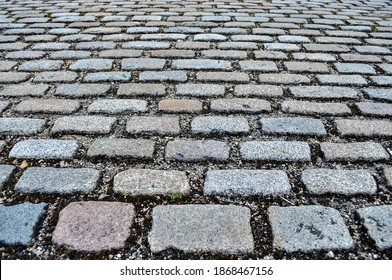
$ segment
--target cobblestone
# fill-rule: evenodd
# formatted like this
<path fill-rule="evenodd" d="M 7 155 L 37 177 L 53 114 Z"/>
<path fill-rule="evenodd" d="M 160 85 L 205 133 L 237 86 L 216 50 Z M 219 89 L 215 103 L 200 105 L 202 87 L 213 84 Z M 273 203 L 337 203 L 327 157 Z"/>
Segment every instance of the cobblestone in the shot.
<path fill-rule="evenodd" d="M 257 99 L 247 98 L 233 98 L 231 99 L 217 99 L 211 101 L 211 110 L 213 111 L 230 113 L 235 112 L 249 113 L 253 113 L 270 112 L 271 110 L 271 104 L 267 101 Z"/>
<path fill-rule="evenodd" d="M 191 127 L 192 133 L 199 134 L 212 134 L 216 133 L 221 134 L 231 134 L 248 133 L 250 129 L 248 122 L 245 118 L 241 117 L 234 117 L 212 116 L 208 116 L 204 117 L 202 116 L 198 116 L 193 119 L 191 123 Z"/>
<path fill-rule="evenodd" d="M 49 88 L 49 86 L 40 84 L 36 85 L 30 84 L 20 84 L 16 85 L 4 86 L 0 92 L 0 96 L 16 97 L 21 96 L 41 96 L 45 94 Z"/>
<path fill-rule="evenodd" d="M 389 159 L 389 155 L 380 143 L 366 142 L 344 143 L 336 143 L 322 142 L 320 146 L 326 160 L 329 161 L 346 161 L 350 162 L 361 161 L 374 161 L 385 160 Z"/>
<path fill-rule="evenodd" d="M 87 157 L 97 157 L 120 158 L 148 159 L 152 159 L 154 151 L 154 142 L 150 140 L 138 139 L 122 139 L 102 138 L 94 141 L 90 146 L 87 152 Z"/>
<path fill-rule="evenodd" d="M 346 136 L 363 136 L 368 137 L 387 136 L 392 136 L 392 122 L 388 121 L 378 120 L 358 120 L 342 119 L 340 120 L 336 120 L 335 122 L 337 129 L 341 136 L 345 137 Z"/>
<path fill-rule="evenodd" d="M 52 128 L 51 133 L 54 134 L 107 134 L 111 132 L 112 128 L 116 121 L 115 117 L 88 116 L 87 116 L 74 116 L 70 117 L 62 117 L 56 120 Z"/>
<path fill-rule="evenodd" d="M 79 146 L 78 142 L 74 140 L 58 140 L 46 139 L 44 140 L 27 140 L 21 141 L 15 144 L 11 150 L 9 154 L 9 158 L 32 159 L 72 159 L 76 154 L 77 150 Z"/>
<path fill-rule="evenodd" d="M 147 134 L 170 135 L 174 135 L 179 134 L 180 130 L 179 120 L 178 117 L 161 117 L 139 116 L 134 116 L 129 119 L 126 126 L 126 132 L 133 134 Z"/>
<path fill-rule="evenodd" d="M 359 97 L 359 93 L 355 89 L 346 87 L 319 86 L 299 86 L 295 87 L 290 87 L 290 92 L 296 97 L 302 98 L 317 99 L 356 99 Z"/>
<path fill-rule="evenodd" d="M 103 96 L 107 94 L 110 89 L 110 85 L 94 84 L 62 84 L 64 85 L 59 85 L 56 89 L 54 95 L 59 96 L 78 98 L 94 96 Z"/>
<path fill-rule="evenodd" d="M 52 113 L 65 114 L 70 114 L 76 111 L 81 107 L 79 101 L 60 99 L 45 99 L 44 104 L 41 99 L 29 99 L 21 102 L 15 107 L 15 111 L 23 113 L 44 113 L 48 114 Z"/>
<path fill-rule="evenodd" d="M 203 107 L 202 102 L 198 101 L 199 100 L 183 99 L 166 99 L 168 100 L 163 100 L 159 102 L 159 110 L 162 111 L 170 113 L 198 113 L 202 111 Z"/>
<path fill-rule="evenodd" d="M 4 190 L 3 189 L 3 186 L 7 183 L 11 175 L 15 169 L 15 166 L 11 165 L 7 165 L 1 164 L 0 167 L 0 191 Z"/>
<path fill-rule="evenodd" d="M 229 157 L 230 148 L 223 142 L 212 140 L 187 140 L 179 139 L 168 142 L 166 149 L 166 160 L 173 160 L 189 162 L 202 161 L 208 160 L 215 161 L 220 161 L 227 160 Z"/>
<path fill-rule="evenodd" d="M 262 132 L 269 134 L 300 135 L 304 135 L 325 136 L 327 133 L 322 122 L 320 120 L 308 118 L 300 118 L 261 118 L 260 121 Z"/>
<path fill-rule="evenodd" d="M 42 119 L 24 118 L 0 118 L 0 134 L 5 135 L 3 134 L 16 135 L 34 135 L 42 131 L 44 128 L 46 121 Z"/>

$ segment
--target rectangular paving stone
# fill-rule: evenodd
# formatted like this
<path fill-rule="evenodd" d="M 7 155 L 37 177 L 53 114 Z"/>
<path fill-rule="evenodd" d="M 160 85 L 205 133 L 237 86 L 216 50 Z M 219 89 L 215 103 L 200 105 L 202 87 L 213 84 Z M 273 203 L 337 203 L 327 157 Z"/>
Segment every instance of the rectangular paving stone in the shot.
<path fill-rule="evenodd" d="M 140 50 L 136 50 L 120 49 L 117 49 L 113 50 L 108 50 L 100 51 L 99 53 L 99 57 L 102 58 L 119 58 L 134 57 L 138 57 L 142 56 L 142 51 Z"/>
<path fill-rule="evenodd" d="M 126 49 L 140 49 L 144 50 L 157 49 L 166 49 L 170 48 L 170 43 L 166 42 L 162 42 L 146 41 L 131 41 L 133 42 L 128 42 L 123 44 L 122 47 Z"/>
<path fill-rule="evenodd" d="M 293 53 L 292 55 L 295 60 L 315 61 L 328 62 L 336 61 L 336 59 L 334 55 L 322 53 Z"/>
<path fill-rule="evenodd" d="M 170 82 L 184 82 L 188 80 L 187 73 L 184 71 L 144 71 L 139 74 L 139 80 L 142 81 L 151 81 Z"/>
<path fill-rule="evenodd" d="M 97 186 L 100 175 L 98 170 L 87 168 L 64 168 L 42 167 L 30 167 L 25 171 L 15 186 L 15 191 L 19 193 L 46 193 L 67 194 L 79 192 L 84 193 L 92 192 Z"/>
<path fill-rule="evenodd" d="M 27 202 L 11 206 L 0 205 L 0 243 L 7 245 L 17 245 L 28 246 L 32 244 L 34 239 L 36 236 L 36 232 L 40 223 L 44 217 L 47 204 L 45 203 L 34 204 Z"/>
<path fill-rule="evenodd" d="M 231 99 L 216 99 L 211 101 L 210 107 L 212 111 L 230 113 L 240 112 L 243 113 L 252 113 L 271 112 L 271 107 L 270 102 L 254 98 L 233 98 Z"/>
<path fill-rule="evenodd" d="M 145 112 L 148 110 L 147 105 L 147 101 L 143 100 L 129 99 L 100 99 L 94 101 L 89 105 L 88 110 L 89 113 L 98 113 L 113 114 L 131 112 Z"/>
<path fill-rule="evenodd" d="M 4 190 L 3 189 L 3 186 L 7 183 L 11 175 L 15 169 L 15 166 L 12 165 L 0 164 L 0 191 Z"/>
<path fill-rule="evenodd" d="M 392 84 L 392 76 L 373 76 L 369 78 L 376 84 L 380 86 L 391 86 Z"/>
<path fill-rule="evenodd" d="M 256 170 L 235 169 L 231 170 L 211 170 L 207 172 L 204 185 L 204 195 L 219 195 L 232 197 L 239 196 L 252 196 L 250 195 L 273 196 L 284 195 L 290 193 L 290 183 L 287 175 L 284 171 L 276 170 Z"/>
<path fill-rule="evenodd" d="M 368 84 L 367 82 L 362 76 L 358 75 L 318 75 L 316 76 L 319 82 L 324 85 L 343 85 L 360 86 L 364 86 Z"/>
<path fill-rule="evenodd" d="M 152 57 L 165 58 L 191 58 L 195 57 L 195 52 L 192 50 L 185 50 L 171 49 L 169 50 L 154 50 L 150 52 L 150 56 Z"/>
<path fill-rule="evenodd" d="M 170 135 L 174 135 L 179 134 L 180 130 L 179 117 L 169 117 L 147 116 L 132 116 L 128 121 L 126 127 L 126 132 L 133 134 L 147 134 Z"/>
<path fill-rule="evenodd" d="M 173 60 L 171 65 L 172 69 L 191 70 L 204 70 L 206 69 L 211 70 L 230 70 L 232 69 L 230 61 L 220 60 L 202 59 L 198 58 L 200 59 L 185 59 Z"/>
<path fill-rule="evenodd" d="M 307 76 L 303 75 L 295 74 L 284 74 L 278 73 L 280 74 L 260 74 L 259 76 L 259 80 L 261 83 L 280 84 L 278 85 L 287 84 L 309 84 L 310 80 Z"/>
<path fill-rule="evenodd" d="M 49 113 L 66 114 L 70 114 L 76 111 L 80 108 L 80 103 L 79 101 L 60 99 L 54 99 L 29 99 L 21 101 L 15 108 L 14 110 L 18 112 L 25 113 Z"/>
<path fill-rule="evenodd" d="M 356 53 L 352 54 L 351 53 L 347 53 L 345 54 L 340 54 L 340 58 L 341 57 L 343 61 L 354 62 L 367 62 L 371 63 L 378 62 L 382 62 L 382 60 L 380 57 L 373 55 L 364 55 Z"/>
<path fill-rule="evenodd" d="M 366 64 L 354 63 L 335 63 L 334 65 L 339 73 L 346 73 L 357 74 L 355 73 L 362 74 L 376 74 L 376 72 L 374 68 L 370 65 Z"/>
<path fill-rule="evenodd" d="M 190 190 L 190 186 L 185 171 L 173 171 L 145 169 L 129 169 L 115 175 L 113 183 L 113 191 L 116 193 L 122 194 L 126 193 L 132 196 L 145 195 L 157 195 L 161 194 L 165 195 L 172 194 L 189 194 Z"/>
<path fill-rule="evenodd" d="M 357 136 L 374 137 L 378 137 L 383 136 L 388 137 L 392 136 L 392 122 L 384 120 L 365 120 L 343 119 L 338 120 L 334 120 L 338 131 L 341 136 Z"/>
<path fill-rule="evenodd" d="M 30 71 L 28 72 L 35 71 L 49 71 L 60 70 L 64 62 L 60 60 L 31 60 L 33 61 L 28 61 L 21 64 L 18 68 L 19 71 Z"/>
<path fill-rule="evenodd" d="M 6 84 L 13 83 L 11 84 L 19 83 L 25 81 L 29 79 L 31 75 L 30 73 L 20 72 L 0 72 L 0 84 Z"/>
<path fill-rule="evenodd" d="M 151 96 L 161 96 L 165 95 L 165 86 L 161 84 L 151 84 L 129 83 L 123 83 L 125 84 L 120 84 L 117 93 L 118 96 L 144 96 L 142 95 Z"/>
<path fill-rule="evenodd" d="M 308 118 L 292 117 L 294 118 L 286 117 L 280 118 L 260 118 L 261 129 L 263 133 L 272 134 L 295 135 L 304 135 L 325 136 L 327 133 L 323 124 L 320 120 L 316 119 Z"/>
<path fill-rule="evenodd" d="M 181 84 L 176 86 L 176 95 L 185 96 L 207 97 L 223 96 L 225 93 L 225 88 L 223 85 L 205 84 L 192 84 L 189 83 L 185 84 Z"/>
<path fill-rule="evenodd" d="M 323 103 L 304 101 L 283 101 L 281 104 L 281 108 L 283 112 L 290 113 L 306 115 L 324 115 L 333 116 L 350 115 L 351 111 L 349 107 L 345 104 L 339 103 L 326 103 L 328 102 Z"/>
<path fill-rule="evenodd" d="M 0 118 L 0 134 L 5 135 L 34 135 L 40 132 L 44 129 L 46 122 L 44 119 L 22 118 Z"/>
<path fill-rule="evenodd" d="M 47 83 L 66 82 L 71 82 L 75 81 L 78 77 L 78 74 L 74 72 L 70 71 L 45 71 L 47 72 L 43 72 L 37 73 L 33 81 L 37 83 Z"/>
<path fill-rule="evenodd" d="M 283 52 L 279 51 L 255 51 L 253 52 L 256 59 L 271 60 L 284 60 L 288 58 L 287 54 Z"/>
<path fill-rule="evenodd" d="M 342 170 L 321 168 L 319 169 L 308 169 L 302 172 L 301 177 L 302 182 L 311 194 L 321 195 L 330 193 L 335 194 L 351 195 L 362 194 L 374 194 L 377 190 L 377 186 L 376 182 L 369 171 L 363 169 L 357 170 Z"/>
<path fill-rule="evenodd" d="M 131 79 L 131 73 L 127 72 L 113 71 L 109 71 L 107 72 L 101 72 L 89 73 L 84 77 L 83 81 L 86 82 L 96 83 L 103 82 L 129 82 Z"/>
<path fill-rule="evenodd" d="M 354 103 L 361 114 L 366 115 L 384 117 L 388 117 L 392 116 L 392 104 L 381 103 L 369 102 L 357 102 L 359 103 Z"/>
<path fill-rule="evenodd" d="M 386 179 L 387 184 L 388 186 L 392 186 L 392 169 L 391 167 L 387 167 L 385 168 L 384 169 L 384 175 Z"/>
<path fill-rule="evenodd" d="M 11 103 L 8 101 L 4 101 L 0 100 L 0 113 L 4 111 L 4 110 L 8 108 L 8 107 Z M 0 94 L 1 96 L 1 92 Z"/>
<path fill-rule="evenodd" d="M 125 158 L 148 159 L 152 159 L 155 145 L 153 141 L 141 139 L 101 138 L 93 141 L 89 148 L 87 152 L 87 157 L 95 157 L 118 158 Z"/>
<path fill-rule="evenodd" d="M 357 51 L 360 53 L 380 54 L 390 54 L 391 52 L 388 48 L 379 46 L 372 46 L 366 45 L 368 46 L 356 46 L 354 47 L 356 51 Z"/>
<path fill-rule="evenodd" d="M 12 85 L 4 86 L 0 91 L 0 96 L 14 97 L 25 96 L 41 96 L 45 94 L 49 88 L 49 86 L 40 84 L 36 85 L 30 84 L 20 84 L 16 85 Z"/>
<path fill-rule="evenodd" d="M 226 82 L 241 83 L 245 83 L 249 82 L 249 75 L 244 73 L 230 72 L 198 72 L 196 75 L 197 80 L 205 82 Z"/>
<path fill-rule="evenodd" d="M 311 62 L 285 62 L 284 64 L 288 71 L 296 73 L 329 73 L 329 70 L 327 64 L 323 63 Z"/>
<path fill-rule="evenodd" d="M 311 52 L 321 52 L 334 53 L 349 52 L 350 50 L 350 48 L 348 46 L 340 44 L 303 44 L 304 49 Z"/>
<path fill-rule="evenodd" d="M 174 160 L 188 162 L 192 162 L 209 160 L 214 161 L 223 161 L 228 159 L 230 150 L 229 146 L 224 143 L 224 142 L 212 140 L 188 140 L 176 139 L 178 140 L 169 141 L 166 147 L 166 151 L 165 156 L 166 160 Z"/>
<path fill-rule="evenodd" d="M 387 101 L 392 101 L 392 89 L 386 88 L 366 88 L 364 90 L 368 96 L 369 98 L 377 100 Z"/>
<path fill-rule="evenodd" d="M 148 237 L 149 244 L 152 252 L 156 253 L 170 248 L 174 248 L 186 252 L 204 252 L 234 254 L 249 253 L 253 251 L 253 238 L 250 225 L 250 212 L 249 208 L 232 205 L 168 205 L 164 206 L 158 206 L 153 209 L 152 219 L 153 221 L 152 229 Z"/>
<path fill-rule="evenodd" d="M 251 85 L 247 84 L 249 85 L 236 85 L 234 89 L 234 95 L 240 97 L 271 97 L 276 97 L 283 96 L 283 90 L 281 87 L 273 85 Z"/>
<path fill-rule="evenodd" d="M 17 62 L 11 61 L 0 61 L 0 71 L 9 71 L 17 65 Z"/>
<path fill-rule="evenodd" d="M 119 249 L 126 246 L 126 241 L 130 235 L 130 229 L 134 223 L 134 219 L 136 215 L 134 206 L 129 203 L 98 201 L 83 201 L 81 202 L 72 202 L 61 210 L 57 224 L 52 236 L 52 242 L 57 245 L 66 247 L 73 250 L 87 252 L 99 252 L 105 250 Z"/>
<path fill-rule="evenodd" d="M 158 105 L 160 111 L 171 113 L 197 113 L 202 111 L 203 109 L 203 104 L 199 100 L 187 99 L 167 99 L 165 100 L 161 100 Z"/>
<path fill-rule="evenodd" d="M 365 142 L 343 143 L 336 143 L 324 142 L 320 144 L 321 151 L 323 152 L 326 161 L 331 161 L 329 162 L 338 161 L 356 162 L 359 161 L 368 161 L 370 162 L 375 161 L 386 160 L 390 158 L 390 157 L 386 150 L 382 146 L 381 144 L 372 142 Z"/>
<path fill-rule="evenodd" d="M 240 143 L 240 150 L 241 158 L 245 160 L 269 161 L 286 162 L 309 162 L 311 159 L 310 149 L 309 145 L 305 142 L 289 141 L 249 141 Z"/>
<path fill-rule="evenodd" d="M 249 133 L 250 129 L 248 122 L 244 117 L 235 117 L 213 116 L 198 116 L 193 119 L 191 123 L 191 129 L 192 133 L 197 134 L 203 134 L 207 135 L 212 134 L 232 134 Z"/>
<path fill-rule="evenodd" d="M 58 86 L 57 86 L 56 90 L 54 94 L 56 96 L 60 96 L 78 98 L 94 96 L 102 96 L 106 95 L 109 91 L 110 89 L 110 85 L 98 84 L 78 84 L 74 83 L 76 84 L 62 84 Z"/>
<path fill-rule="evenodd" d="M 83 71 L 96 71 L 109 70 L 113 67 L 112 66 L 113 61 L 110 59 L 81 59 L 71 64 L 69 67 L 70 70 Z"/>
<path fill-rule="evenodd" d="M 251 71 L 270 72 L 278 72 L 278 69 L 275 63 L 270 61 L 247 60 L 246 60 L 242 61 L 239 62 L 239 63 L 241 70 L 246 71 Z"/>
<path fill-rule="evenodd" d="M 74 140 L 64 140 L 42 139 L 31 139 L 25 140 L 19 142 L 14 145 L 9 154 L 9 158 L 30 159 L 68 159 L 72 159 L 76 154 L 77 150 L 79 146 L 78 142 Z"/>
<path fill-rule="evenodd" d="M 248 56 L 246 51 L 236 50 L 219 50 L 211 49 L 209 50 L 201 51 L 201 57 L 204 58 L 210 58 L 229 59 L 246 59 Z"/>
<path fill-rule="evenodd" d="M 164 59 L 148 58 L 127 58 L 122 60 L 121 64 L 121 68 L 124 70 L 160 70 L 164 68 L 165 64 L 166 61 Z"/>
<path fill-rule="evenodd" d="M 375 243 L 376 247 L 381 250 L 386 250 L 392 248 L 392 222 L 391 224 L 392 216 L 392 205 L 382 205 L 380 206 L 374 206 L 358 209 L 357 211 L 361 219 L 362 224 L 366 227 L 367 233 L 370 237 Z"/>
<path fill-rule="evenodd" d="M 290 87 L 290 91 L 293 96 L 299 98 L 320 99 L 355 99 L 359 98 L 359 92 L 355 89 L 347 87 L 325 86 L 293 86 L 295 87 Z"/>
<path fill-rule="evenodd" d="M 306 206 L 301 206 L 285 207 L 271 206 L 268 210 L 269 221 L 272 227 L 273 243 L 273 247 L 278 250 L 282 250 L 288 252 L 313 252 L 323 250 L 346 250 L 354 248 L 354 242 L 350 235 L 349 231 L 338 211 L 333 208 L 315 205 L 310 205 Z"/>
<path fill-rule="evenodd" d="M 116 122 L 116 117 L 88 116 L 73 116 L 71 117 L 62 117 L 57 119 L 52 127 L 51 134 L 107 134 L 111 132 L 112 128 Z"/>

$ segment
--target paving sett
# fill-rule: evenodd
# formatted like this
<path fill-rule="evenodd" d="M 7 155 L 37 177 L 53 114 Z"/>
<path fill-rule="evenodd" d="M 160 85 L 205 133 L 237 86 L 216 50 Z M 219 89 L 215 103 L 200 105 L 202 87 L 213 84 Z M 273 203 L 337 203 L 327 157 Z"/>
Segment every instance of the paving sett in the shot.
<path fill-rule="evenodd" d="M 13 249 L 14 243 L 6 243 L 1 258 L 22 259 L 119 258 L 123 259 L 176 258 L 247 258 L 324 259 L 325 251 L 332 250 L 336 259 L 392 259 L 386 235 L 364 218 L 359 228 L 359 209 L 392 205 L 392 198 L 387 195 L 392 185 L 391 139 L 392 135 L 392 39 L 392 11 L 389 1 L 235 1 L 228 4 L 218 0 L 161 2 L 156 0 L 126 4 L 113 0 L 47 2 L 14 0 L 1 3 L 0 44 L 0 183 L 2 187 L 2 202 L 7 208 L 32 202 L 49 204 L 50 224 L 45 223 L 24 240 L 31 248 Z M 255 240 L 242 247 L 236 238 L 224 244 L 219 242 L 173 241 L 176 246 L 156 239 L 155 249 L 149 247 L 147 237 L 155 222 L 150 216 L 154 207 L 185 204 L 249 205 L 251 220 L 244 216 L 244 223 L 228 222 L 219 232 L 231 227 L 250 228 Z M 321 205 L 340 211 L 356 245 L 333 240 L 328 246 L 317 240 L 311 244 L 299 235 L 296 249 L 285 247 L 288 254 L 274 249 L 277 235 L 271 236 L 271 227 L 265 206 L 287 207 L 292 205 Z M 71 241 L 47 242 L 59 220 L 57 215 L 67 204 L 89 200 L 111 203 L 123 201 L 135 203 L 135 208 L 121 237 L 114 247 L 106 246 L 90 234 L 95 228 L 91 226 L 73 236 Z M 319 213 L 310 211 L 306 221 L 326 236 Z M 390 229 L 392 223 L 385 211 L 378 210 L 372 216 Z M 98 211 L 94 219 L 106 227 L 105 215 Z M 297 233 L 289 227 L 283 233 L 296 239 Z M 78 213 L 72 206 L 68 216 L 77 221 Z M 80 251 L 75 254 L 56 245 Z"/>

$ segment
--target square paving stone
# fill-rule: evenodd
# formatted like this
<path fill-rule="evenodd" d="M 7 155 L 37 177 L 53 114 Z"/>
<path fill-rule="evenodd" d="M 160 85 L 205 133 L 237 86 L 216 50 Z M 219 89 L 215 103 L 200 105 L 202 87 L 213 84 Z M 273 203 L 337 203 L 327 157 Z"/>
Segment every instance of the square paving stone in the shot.
<path fill-rule="evenodd" d="M 204 185 L 204 195 L 240 196 L 263 195 L 263 196 L 274 195 L 272 196 L 287 194 L 290 192 L 290 183 L 287 175 L 284 171 L 276 170 L 246 170 L 237 169 L 233 170 L 211 170 L 207 172 Z"/>
<path fill-rule="evenodd" d="M 302 252 L 309 253 L 322 250 L 344 250 L 353 248 L 354 242 L 350 235 L 349 231 L 342 218 L 337 210 L 329 207 L 312 205 L 308 206 L 280 207 L 272 206 L 268 209 L 269 220 L 272 228 L 273 242 L 274 249 L 282 250 L 288 252 Z"/>
<path fill-rule="evenodd" d="M 16 205 L 12 206 L 8 206 L 0 205 L 0 243 L 8 245 L 22 245 L 27 246 L 32 244 L 33 239 L 42 219 L 45 212 L 45 208 L 47 204 L 43 203 L 36 204 L 28 203 L 23 203 Z"/>
<path fill-rule="evenodd" d="M 133 196 L 140 195 L 174 194 L 175 193 L 188 194 L 190 191 L 190 186 L 185 172 L 181 171 L 174 171 L 143 169 L 129 169 L 119 173 L 114 178 L 113 189 L 115 193 L 119 193 L 121 194 L 126 193 Z"/>
<path fill-rule="evenodd" d="M 362 220 L 362 222 L 367 230 L 370 237 L 376 244 L 377 248 L 383 250 L 392 248 L 392 205 L 385 205 L 381 206 L 376 206 L 364 208 L 357 210 L 358 213 Z"/>
<path fill-rule="evenodd" d="M 135 215 L 135 210 L 133 205 L 128 203 L 108 202 L 85 201 L 83 202 L 72 202 L 60 212 L 59 219 L 53 234 L 52 239 L 53 243 L 60 246 L 65 246 L 73 250 L 91 252 L 123 248 L 127 239 L 130 234 L 130 227 L 132 226 Z"/>
<path fill-rule="evenodd" d="M 0 190 L 1 192 L 4 185 L 8 180 L 13 171 L 14 171 L 15 167 L 16 166 L 9 165 L 5 165 L 1 164 L 0 167 Z"/>
<path fill-rule="evenodd" d="M 15 191 L 22 193 L 53 193 L 66 194 L 78 192 L 85 193 L 93 191 L 97 185 L 100 175 L 98 170 L 87 168 L 63 168 L 41 167 L 29 167 L 23 174 L 15 186 Z"/>
<path fill-rule="evenodd" d="M 9 158 L 32 159 L 72 159 L 75 155 L 79 146 L 76 140 L 61 140 L 43 139 L 38 140 L 27 140 L 21 141 L 15 144 L 9 154 Z"/>
<path fill-rule="evenodd" d="M 162 251 L 171 248 L 179 249 L 185 252 L 206 252 L 232 254 L 245 253 L 249 253 L 253 251 L 253 238 L 250 225 L 250 210 L 245 207 L 230 205 L 167 205 L 154 207 L 152 216 L 153 224 L 152 229 L 148 237 L 151 250 L 154 253 Z"/>

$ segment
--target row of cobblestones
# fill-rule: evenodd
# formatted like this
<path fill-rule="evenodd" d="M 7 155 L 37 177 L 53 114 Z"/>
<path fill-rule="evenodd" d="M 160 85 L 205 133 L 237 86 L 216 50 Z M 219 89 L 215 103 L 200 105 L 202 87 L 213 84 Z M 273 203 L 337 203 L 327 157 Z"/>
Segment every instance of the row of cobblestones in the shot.
<path fill-rule="evenodd" d="M 46 0 L 30 1 L 0 1 L 0 253 L 2 259 L 283 259 L 390 259 L 392 246 L 392 141 L 392 6 L 390 0 L 343 0 L 325 1 L 240 0 L 236 1 L 200 0 L 121 1 L 115 0 Z"/>

